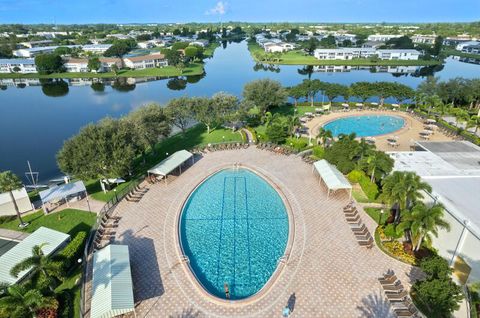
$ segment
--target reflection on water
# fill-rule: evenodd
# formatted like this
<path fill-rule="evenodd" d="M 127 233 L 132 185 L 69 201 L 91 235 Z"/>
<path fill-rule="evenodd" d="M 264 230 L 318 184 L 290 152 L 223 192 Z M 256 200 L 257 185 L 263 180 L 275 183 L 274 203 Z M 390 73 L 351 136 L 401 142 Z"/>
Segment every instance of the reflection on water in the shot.
<path fill-rule="evenodd" d="M 426 76 L 434 74 L 444 80 L 461 76 L 467 78 L 478 77 L 480 66 L 470 62 L 466 63 L 459 59 L 447 58 L 445 65 L 422 67 L 371 67 L 271 65 L 254 62 L 248 51 L 246 42 L 226 41 L 215 51 L 215 58 L 205 60 L 205 75 L 166 78 L 152 77 L 133 78 L 69 79 L 0 79 L 0 170 L 12 170 L 20 176 L 24 176 L 26 160 L 30 160 L 35 170 L 40 172 L 40 181 L 56 177 L 60 174 L 55 161 L 55 154 L 66 139 L 78 132 L 81 127 L 91 122 L 95 122 L 106 116 L 119 117 L 146 103 L 157 103 L 164 104 L 173 98 L 184 96 L 210 96 L 221 90 L 240 97 L 245 83 L 258 79 L 269 78 L 279 81 L 284 86 L 296 85 L 306 78 L 347 85 L 359 81 L 395 81 L 415 88 Z M 320 101 L 323 97 L 319 94 L 316 99 Z"/>

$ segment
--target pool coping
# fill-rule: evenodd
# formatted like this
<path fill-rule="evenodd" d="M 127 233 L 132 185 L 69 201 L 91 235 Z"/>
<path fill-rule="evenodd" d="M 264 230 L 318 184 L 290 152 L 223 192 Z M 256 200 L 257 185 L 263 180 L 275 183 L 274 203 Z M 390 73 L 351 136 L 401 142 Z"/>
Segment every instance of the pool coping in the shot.
<path fill-rule="evenodd" d="M 404 122 L 401 128 L 395 130 L 388 133 L 375 135 L 361 136 L 356 136 L 356 138 L 361 138 L 359 139 L 373 137 L 373 138 L 378 137 L 382 137 L 399 132 L 406 128 L 407 128 L 408 123 L 408 117 L 397 114 L 394 115 L 389 113 L 387 114 L 382 114 L 380 110 L 376 112 L 370 110 L 370 114 L 362 114 L 360 113 L 347 115 L 332 119 L 319 125 L 319 129 L 320 127 L 324 128 L 327 124 L 350 117 L 372 116 L 383 116 L 396 117 L 401 118 Z M 338 135 L 335 137 L 333 138 L 338 138 Z"/>
<path fill-rule="evenodd" d="M 286 194 L 284 189 L 275 182 L 273 178 L 259 168 L 248 164 L 241 163 L 239 167 L 249 170 L 265 180 L 281 197 L 287 212 L 289 223 L 289 231 L 287 243 L 284 254 L 279 260 L 276 268 L 268 280 L 258 292 L 246 298 L 235 300 L 229 300 L 220 298 L 210 293 L 199 281 L 189 263 L 188 257 L 183 252 L 183 248 L 180 237 L 180 224 L 182 212 L 185 204 L 193 191 L 212 175 L 224 169 L 232 168 L 232 164 L 227 164 L 219 165 L 209 170 L 199 178 L 191 181 L 185 188 L 191 188 L 191 190 L 185 191 L 188 195 L 183 195 L 179 194 L 169 208 L 169 214 L 174 212 L 174 238 L 176 259 L 172 262 L 174 267 L 181 264 L 182 269 L 190 284 L 191 285 L 186 287 L 192 287 L 210 302 L 219 305 L 226 306 L 233 308 L 249 305 L 256 303 L 272 293 L 274 287 L 285 272 L 287 264 L 292 269 L 295 274 L 298 269 L 298 262 L 292 265 L 288 264 L 292 253 L 296 252 L 300 252 L 299 259 L 301 259 L 305 245 L 305 238 L 301 239 L 299 244 L 303 244 L 301 251 L 294 249 L 294 245 L 298 240 L 295 235 L 296 231 L 297 221 L 300 223 L 293 211 L 300 214 L 298 202 L 295 210 Z M 176 204 L 177 208 L 173 208 L 174 202 L 181 200 L 181 204 Z M 178 286 L 185 292 L 183 288 L 176 277 Z M 280 293 L 284 293 L 281 289 Z M 304 227 L 306 225 L 300 224 Z"/>

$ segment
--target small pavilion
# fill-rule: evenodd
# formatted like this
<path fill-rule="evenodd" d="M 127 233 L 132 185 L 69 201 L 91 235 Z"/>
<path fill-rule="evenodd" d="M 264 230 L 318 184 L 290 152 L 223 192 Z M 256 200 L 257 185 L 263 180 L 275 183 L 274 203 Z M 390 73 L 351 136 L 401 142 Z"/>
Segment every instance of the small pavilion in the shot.
<path fill-rule="evenodd" d="M 185 150 L 181 150 L 172 154 L 147 171 L 149 175 L 153 174 L 164 178 L 166 184 L 167 182 L 167 175 L 173 171 L 178 168 L 181 174 L 182 165 L 191 158 L 193 165 L 194 161 L 194 157 L 193 154 Z"/>
<path fill-rule="evenodd" d="M 76 182 L 64 184 L 59 186 L 55 186 L 48 189 L 44 190 L 39 193 L 44 211 L 46 214 L 50 209 L 47 208 L 46 204 L 57 206 L 63 202 L 64 202 L 68 205 L 69 200 L 74 199 L 75 197 L 79 198 L 85 196 L 88 203 L 88 197 L 85 185 L 82 181 L 76 181 Z"/>
<path fill-rule="evenodd" d="M 329 197 L 331 191 L 343 190 L 347 190 L 349 192 L 349 196 L 351 199 L 352 191 L 352 186 L 346 178 L 335 166 L 327 162 L 327 160 L 324 159 L 317 161 L 313 164 L 312 171 L 314 172 L 316 171 L 319 176 L 319 184 L 323 179 L 323 182 L 327 188 L 327 197 Z"/>

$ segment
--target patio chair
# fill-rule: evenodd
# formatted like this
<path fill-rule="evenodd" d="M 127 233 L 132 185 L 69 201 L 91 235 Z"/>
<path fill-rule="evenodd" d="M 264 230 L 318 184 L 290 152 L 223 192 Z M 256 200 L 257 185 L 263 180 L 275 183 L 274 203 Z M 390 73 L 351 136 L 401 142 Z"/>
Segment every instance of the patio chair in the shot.
<path fill-rule="evenodd" d="M 417 314 L 418 313 L 418 309 L 412 304 L 411 304 L 406 308 L 392 308 L 395 313 L 398 317 L 412 317 L 412 316 Z"/>
<path fill-rule="evenodd" d="M 405 289 L 403 288 L 399 289 L 401 288 L 390 290 L 388 290 L 384 288 L 384 292 L 386 296 L 395 296 L 399 295 L 405 291 Z M 395 286 L 393 285 L 387 285 L 390 286 Z"/>
<path fill-rule="evenodd" d="M 362 241 L 368 241 L 372 238 L 369 232 L 368 231 L 364 234 L 360 234 L 354 233 L 354 235 L 359 242 Z"/>
<path fill-rule="evenodd" d="M 370 249 L 371 248 L 373 247 L 373 242 L 374 242 L 372 237 L 370 235 L 370 239 L 366 240 L 357 240 L 357 241 L 360 246 L 364 246 Z"/>
<path fill-rule="evenodd" d="M 403 290 L 404 288 L 400 280 L 397 280 L 394 284 L 390 285 L 386 284 L 382 285 L 383 289 L 386 291 L 390 291 Z"/>
<path fill-rule="evenodd" d="M 377 278 L 380 283 L 380 284 L 385 285 L 390 284 L 394 284 L 398 279 L 394 273 L 393 275 L 386 278 L 385 277 L 381 277 Z"/>
<path fill-rule="evenodd" d="M 349 223 L 354 223 L 359 220 L 360 220 L 360 218 L 359 214 L 355 214 L 354 216 L 346 216 L 346 221 Z"/>
<path fill-rule="evenodd" d="M 370 233 L 366 227 L 362 227 L 364 228 L 355 228 L 351 229 L 355 236 L 363 236 L 370 235 Z"/>
<path fill-rule="evenodd" d="M 402 299 L 402 301 L 403 303 L 408 295 L 408 292 L 405 290 L 404 290 L 399 293 L 391 294 L 392 293 L 385 294 L 386 298 L 391 301 L 391 300 L 395 300 Z"/>
<path fill-rule="evenodd" d="M 362 222 L 358 222 L 360 223 L 354 223 L 348 224 L 349 226 L 352 230 L 352 231 L 357 230 L 363 230 L 361 229 L 366 228 L 364 223 Z"/>
<path fill-rule="evenodd" d="M 353 217 L 357 215 L 358 213 L 358 212 L 355 208 L 355 210 L 347 212 L 344 211 L 344 213 L 345 217 Z"/>

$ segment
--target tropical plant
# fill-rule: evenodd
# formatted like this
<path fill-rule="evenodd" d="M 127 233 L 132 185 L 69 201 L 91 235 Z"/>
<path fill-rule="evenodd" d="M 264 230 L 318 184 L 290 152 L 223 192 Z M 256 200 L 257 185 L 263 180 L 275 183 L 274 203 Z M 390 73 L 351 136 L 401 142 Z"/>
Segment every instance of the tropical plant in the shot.
<path fill-rule="evenodd" d="M 55 305 L 55 299 L 52 297 L 47 297 L 42 294 L 40 290 L 36 289 L 28 289 L 24 286 L 20 285 L 10 285 L 7 290 L 7 295 L 0 298 L 0 307 L 4 308 L 9 313 L 9 317 L 14 318 L 20 318 L 35 317 L 38 310 L 51 307 Z"/>
<path fill-rule="evenodd" d="M 374 150 L 369 150 L 366 156 L 361 159 L 360 164 L 366 171 L 370 176 L 370 181 L 373 182 L 377 179 L 379 179 L 385 175 L 386 175 L 392 171 L 394 160 L 387 155 L 383 152 Z"/>
<path fill-rule="evenodd" d="M 29 224 L 24 222 L 22 218 L 17 204 L 12 191 L 19 189 L 23 186 L 21 181 L 15 174 L 10 171 L 5 171 L 0 173 L 0 192 L 8 192 L 10 196 L 12 202 L 14 206 L 15 211 L 20 222 L 19 227 L 24 228 Z"/>
<path fill-rule="evenodd" d="M 43 249 L 46 243 L 35 245 L 32 249 L 32 256 L 26 258 L 11 268 L 10 274 L 17 278 L 21 271 L 29 270 L 31 276 L 34 281 L 38 281 L 40 279 L 50 290 L 52 292 L 54 291 L 55 279 L 62 281 L 64 278 L 64 274 L 62 262 L 61 262 L 63 258 L 59 256 L 53 257 L 49 257 L 43 253 Z"/>
<path fill-rule="evenodd" d="M 320 127 L 316 138 L 320 140 L 323 147 L 326 147 L 328 141 L 332 139 L 333 139 L 333 135 L 331 131 L 326 129 L 322 127 Z"/>
<path fill-rule="evenodd" d="M 424 203 L 420 202 L 413 207 L 411 211 L 407 211 L 403 213 L 399 227 L 410 232 L 414 251 L 418 251 L 424 241 L 431 241 L 431 234 L 438 238 L 438 230 L 443 229 L 450 230 L 450 225 L 442 218 L 444 210 L 442 205 L 438 204 L 428 208 Z"/>

